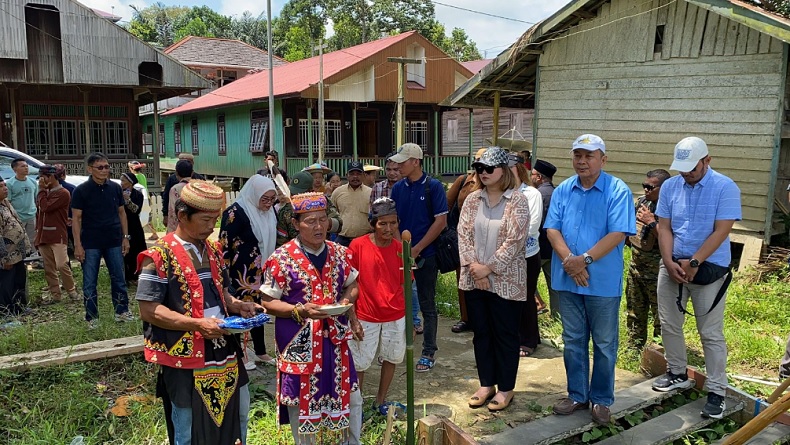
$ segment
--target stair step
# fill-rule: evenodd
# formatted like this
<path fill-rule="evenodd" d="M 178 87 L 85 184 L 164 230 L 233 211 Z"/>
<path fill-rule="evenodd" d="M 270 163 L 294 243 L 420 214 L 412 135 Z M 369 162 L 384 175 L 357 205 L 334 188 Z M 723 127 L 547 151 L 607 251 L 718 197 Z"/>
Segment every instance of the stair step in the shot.
<path fill-rule="evenodd" d="M 775 443 L 790 439 L 790 426 L 778 423 L 773 423 L 745 442 L 744 445 L 772 445 Z M 724 438 L 715 442 L 711 445 L 720 445 L 724 442 Z"/>
<path fill-rule="evenodd" d="M 695 401 L 677 408 L 673 410 L 597 443 L 597 445 L 618 445 L 625 444 L 656 445 L 670 443 L 676 439 L 680 438 L 718 420 L 702 417 L 700 413 L 706 402 L 706 398 L 701 398 Z M 724 416 L 726 417 L 742 409 L 744 403 L 727 398 Z"/>
<path fill-rule="evenodd" d="M 504 445 L 508 444 L 531 445 L 546 445 L 579 434 L 594 427 L 589 410 L 580 410 L 568 416 L 549 415 L 520 425 L 512 429 L 490 436 L 482 438 L 479 442 L 483 444 L 489 444 Z M 610 408 L 613 418 L 617 419 L 645 407 L 656 404 L 676 394 L 680 391 L 658 392 L 652 390 L 652 383 L 657 379 L 651 379 L 634 386 L 615 392 L 615 402 Z"/>

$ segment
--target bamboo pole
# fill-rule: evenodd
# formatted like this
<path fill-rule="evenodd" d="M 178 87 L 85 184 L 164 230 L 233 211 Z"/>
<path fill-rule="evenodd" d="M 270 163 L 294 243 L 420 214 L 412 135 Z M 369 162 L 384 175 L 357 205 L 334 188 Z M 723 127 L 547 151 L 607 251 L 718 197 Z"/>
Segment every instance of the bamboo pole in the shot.
<path fill-rule="evenodd" d="M 769 425 L 777 417 L 790 409 L 790 392 L 781 397 L 778 401 L 774 401 L 790 384 L 790 378 L 787 378 L 782 384 L 768 399 L 770 406 L 730 436 L 725 439 L 722 445 L 742 445 Z"/>
<path fill-rule="evenodd" d="M 407 382 L 407 426 L 406 445 L 415 445 L 415 435 L 414 424 L 415 420 L 414 407 L 414 338 L 413 316 L 411 316 L 412 300 L 412 268 L 413 260 L 411 257 L 411 248 L 410 244 L 412 237 L 410 232 L 407 230 L 402 233 L 402 250 L 404 281 L 405 312 L 406 328 L 406 360 Z"/>

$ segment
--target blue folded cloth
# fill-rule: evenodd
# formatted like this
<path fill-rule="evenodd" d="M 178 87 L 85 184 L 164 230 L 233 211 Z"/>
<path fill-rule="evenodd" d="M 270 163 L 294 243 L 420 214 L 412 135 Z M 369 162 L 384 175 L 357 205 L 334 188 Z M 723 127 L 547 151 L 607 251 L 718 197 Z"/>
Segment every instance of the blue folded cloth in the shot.
<path fill-rule="evenodd" d="M 220 328 L 238 331 L 244 331 L 267 324 L 271 319 L 269 315 L 265 313 L 262 313 L 250 318 L 245 318 L 238 316 L 232 316 L 225 318 L 223 322 L 219 326 Z"/>

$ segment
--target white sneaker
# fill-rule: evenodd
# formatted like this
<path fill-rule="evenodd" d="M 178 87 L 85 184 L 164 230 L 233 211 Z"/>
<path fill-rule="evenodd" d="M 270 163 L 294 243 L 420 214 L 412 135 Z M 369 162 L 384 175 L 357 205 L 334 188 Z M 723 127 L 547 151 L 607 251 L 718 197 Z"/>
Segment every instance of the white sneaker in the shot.
<path fill-rule="evenodd" d="M 115 318 L 114 318 L 116 322 L 133 322 L 137 320 L 137 318 L 130 312 L 128 311 L 121 314 L 115 314 Z"/>
<path fill-rule="evenodd" d="M 254 361 L 253 360 L 249 360 L 251 361 L 246 362 L 244 366 L 247 371 L 251 371 L 256 369 L 257 367 Z"/>
<path fill-rule="evenodd" d="M 93 319 L 89 321 L 87 321 L 88 329 L 89 330 L 94 330 L 99 327 L 99 319 L 97 318 L 98 319 Z"/>

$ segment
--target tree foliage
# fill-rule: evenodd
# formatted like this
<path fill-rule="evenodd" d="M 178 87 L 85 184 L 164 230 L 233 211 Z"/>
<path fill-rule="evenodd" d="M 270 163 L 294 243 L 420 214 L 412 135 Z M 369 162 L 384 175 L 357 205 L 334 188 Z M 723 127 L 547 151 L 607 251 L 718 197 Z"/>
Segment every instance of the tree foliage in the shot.
<path fill-rule="evenodd" d="M 453 57 L 461 61 L 478 59 L 480 55 L 476 45 L 462 29 L 454 28 L 448 36 L 444 25 L 436 20 L 433 2 L 429 0 L 289 0 L 272 23 L 272 37 L 275 54 L 290 61 L 298 60 L 315 55 L 318 43 L 324 38 L 327 51 L 345 48 L 414 29 Z M 263 15 L 256 17 L 248 12 L 236 17 L 223 16 L 205 6 L 199 7 L 167 6 L 159 2 L 142 9 L 135 8 L 135 14 L 126 29 L 144 41 L 163 47 L 167 47 L 189 35 L 237 39 L 262 49 L 266 49 L 266 19 Z M 328 25 L 332 26 L 333 34 L 327 38 Z"/>

